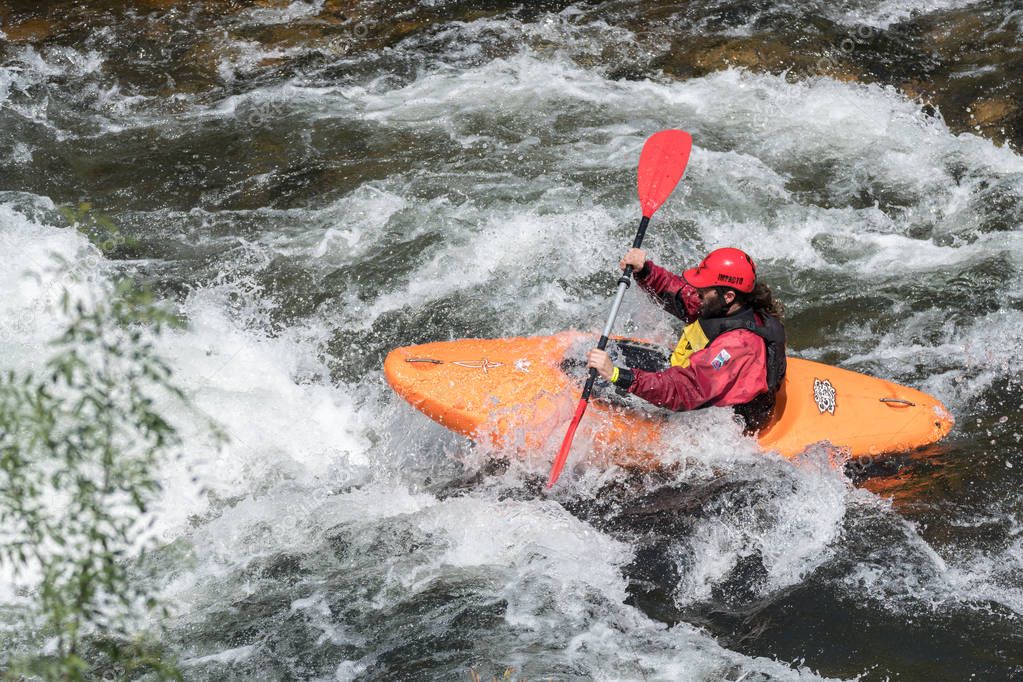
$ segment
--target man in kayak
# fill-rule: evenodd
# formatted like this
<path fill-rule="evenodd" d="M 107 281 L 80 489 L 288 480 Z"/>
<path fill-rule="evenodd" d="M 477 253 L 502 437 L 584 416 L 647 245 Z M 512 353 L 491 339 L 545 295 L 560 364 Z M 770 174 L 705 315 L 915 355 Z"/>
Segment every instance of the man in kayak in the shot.
<path fill-rule="evenodd" d="M 644 250 L 633 248 L 621 260 L 620 267 L 632 264 L 638 284 L 657 298 L 665 309 L 688 323 L 670 359 L 670 367 L 661 371 L 646 371 L 637 368 L 615 367 L 606 351 L 592 349 L 586 363 L 607 381 L 656 405 L 679 411 L 690 410 L 711 406 L 733 406 L 744 421 L 748 432 L 756 432 L 769 420 L 785 371 L 785 334 L 781 320 L 783 308 L 765 284 L 757 281 L 755 265 L 750 257 L 739 249 L 723 248 L 712 251 L 696 268 L 685 270 L 681 277 L 647 260 Z"/>

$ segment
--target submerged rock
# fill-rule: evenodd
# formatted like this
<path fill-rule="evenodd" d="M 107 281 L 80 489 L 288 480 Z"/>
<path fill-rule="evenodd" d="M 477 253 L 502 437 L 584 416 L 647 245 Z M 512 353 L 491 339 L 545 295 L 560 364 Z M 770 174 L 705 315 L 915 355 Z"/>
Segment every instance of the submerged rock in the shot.
<path fill-rule="evenodd" d="M 791 79 L 819 76 L 896 86 L 910 98 L 919 99 L 927 114 L 941 114 L 953 131 L 979 133 L 999 144 L 1008 143 L 1023 150 L 1023 112 L 1018 104 L 1023 100 L 1023 50 L 1019 38 L 1019 28 L 1011 19 L 1012 2 L 990 0 L 963 8 L 916 15 L 884 28 L 864 24 L 852 25 L 796 13 L 787 24 L 771 18 L 752 19 L 740 32 L 726 25 L 707 35 L 696 32 L 708 25 L 707 16 L 693 19 L 694 33 L 675 37 L 670 54 L 660 65 L 666 72 L 681 78 L 698 76 L 730 67 L 742 67 L 756 72 L 787 73 Z"/>
<path fill-rule="evenodd" d="M 167 97 L 176 93 L 208 93 L 231 85 L 235 79 L 278 78 L 294 73 L 313 60 L 329 60 L 389 48 L 444 23 L 507 15 L 527 23 L 547 14 L 575 25 L 590 23 L 628 29 L 638 50 L 617 44 L 597 53 L 565 46 L 567 53 L 587 66 L 604 66 L 611 77 L 637 79 L 666 74 L 683 80 L 734 67 L 802 79 L 821 76 L 898 87 L 930 114 L 940 114 L 955 132 L 972 132 L 1023 149 L 1023 49 L 1010 0 L 985 0 L 967 7 L 914 15 L 891 25 L 851 24 L 849 16 L 829 17 L 816 9 L 758 3 L 725 5 L 708 1 L 675 5 L 638 0 L 585 6 L 559 0 L 522 5 L 501 0 L 430 3 L 402 0 L 383 4 L 358 0 L 324 0 L 321 5 L 280 0 L 139 0 L 82 4 L 69 0 L 42 4 L 18 0 L 0 0 L 0 26 L 7 37 L 0 47 L 57 44 L 101 50 L 106 68 L 125 89 Z M 238 45 L 258 45 L 267 55 L 239 66 Z"/>

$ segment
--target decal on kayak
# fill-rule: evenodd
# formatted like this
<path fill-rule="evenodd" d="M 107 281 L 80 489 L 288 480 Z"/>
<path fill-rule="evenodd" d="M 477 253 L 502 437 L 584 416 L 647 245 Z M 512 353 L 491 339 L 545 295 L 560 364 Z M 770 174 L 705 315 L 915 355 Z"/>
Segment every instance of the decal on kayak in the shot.
<path fill-rule="evenodd" d="M 491 368 L 495 368 L 503 366 L 503 363 L 497 362 L 491 362 L 485 358 L 478 362 L 464 361 L 454 361 L 452 364 L 471 369 L 482 369 L 483 373 L 487 374 Z"/>
<path fill-rule="evenodd" d="M 834 387 L 828 379 L 822 380 L 814 378 L 813 393 L 814 400 L 816 404 L 820 414 L 827 412 L 834 415 L 836 407 L 836 401 L 837 393 Z"/>

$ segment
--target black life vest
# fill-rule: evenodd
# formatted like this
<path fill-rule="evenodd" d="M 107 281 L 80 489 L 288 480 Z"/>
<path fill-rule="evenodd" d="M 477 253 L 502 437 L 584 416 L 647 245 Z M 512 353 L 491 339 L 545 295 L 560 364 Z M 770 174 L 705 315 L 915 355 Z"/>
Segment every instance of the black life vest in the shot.
<path fill-rule="evenodd" d="M 766 362 L 768 391 L 759 395 L 749 402 L 741 405 L 734 406 L 735 412 L 744 420 L 747 432 L 756 432 L 766 424 L 774 407 L 776 393 L 780 388 L 786 372 L 785 337 L 784 327 L 780 320 L 763 312 L 756 313 L 750 308 L 745 308 L 739 312 L 725 317 L 705 318 L 699 319 L 690 326 L 698 324 L 707 340 L 708 344 L 723 333 L 740 329 L 744 329 L 752 332 L 764 340 L 767 354 Z M 764 322 L 758 322 L 757 316 Z"/>

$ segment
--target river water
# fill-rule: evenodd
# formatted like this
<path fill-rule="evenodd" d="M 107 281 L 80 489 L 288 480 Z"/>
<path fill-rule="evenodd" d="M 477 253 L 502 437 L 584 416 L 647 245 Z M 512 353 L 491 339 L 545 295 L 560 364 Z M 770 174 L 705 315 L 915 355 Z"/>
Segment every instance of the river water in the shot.
<path fill-rule="evenodd" d="M 51 4 L 46 13 L 20 1 L 0 3 L 0 234 L 0 369 L 39 367 L 58 325 L 51 308 L 64 284 L 128 275 L 150 285 L 181 311 L 188 324 L 160 341 L 180 386 L 230 437 L 218 450 L 184 412 L 172 414 L 186 435 L 185 457 L 164 467 L 153 587 L 173 608 L 164 637 L 191 679 L 489 679 L 631 679 L 1023 679 L 1023 364 L 1023 158 L 1004 142 L 1020 130 L 984 127 L 997 103 L 954 108 L 990 83 L 1018 91 L 1019 4 L 924 0 L 843 4 L 552 2 L 526 7 L 500 2 L 322 2 Z M 574 467 L 550 494 L 541 485 L 553 453 L 535 452 L 495 466 L 502 455 L 445 431 L 395 397 L 382 379 L 382 358 L 393 347 L 439 339 L 543 334 L 601 327 L 613 294 L 615 263 L 636 229 L 635 164 L 645 136 L 668 126 L 689 130 L 695 144 L 686 179 L 652 222 L 645 245 L 659 262 L 682 268 L 716 245 L 748 249 L 787 308 L 790 353 L 913 385 L 942 399 L 958 420 L 952 435 L 934 448 L 890 461 L 835 468 L 821 445 L 792 463 L 759 451 L 719 409 L 677 417 L 659 455 L 671 466 L 658 475 L 637 476 L 614 468 Z M 633 289 L 616 328 L 671 343 L 678 326 Z M 1010 36 L 982 67 L 949 66 L 947 42 L 959 30 L 961 44 L 990 35 Z M 86 203 L 109 237 L 100 247 L 69 227 L 59 208 Z M 917 73 L 936 88 L 937 108 L 916 98 L 903 74 Z M 794 68 L 747 69 L 750 53 L 769 61 L 789 49 Z"/>

